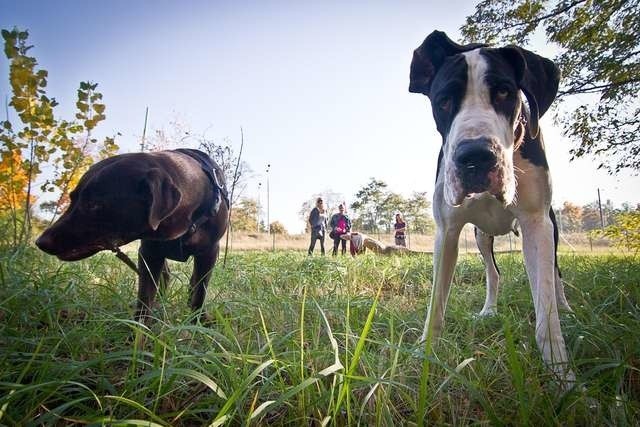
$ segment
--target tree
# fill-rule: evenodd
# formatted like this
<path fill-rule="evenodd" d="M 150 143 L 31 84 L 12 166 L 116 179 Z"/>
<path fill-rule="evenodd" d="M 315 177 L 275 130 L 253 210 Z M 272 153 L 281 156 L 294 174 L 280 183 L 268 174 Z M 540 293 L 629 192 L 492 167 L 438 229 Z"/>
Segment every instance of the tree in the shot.
<path fill-rule="evenodd" d="M 582 208 L 567 201 L 565 201 L 562 207 L 559 212 L 561 213 L 556 216 L 559 222 L 560 222 L 559 227 L 562 232 L 576 232 L 581 231 L 582 227 L 582 219 L 583 215 Z"/>
<path fill-rule="evenodd" d="M 431 203 L 426 192 L 414 192 L 410 198 L 405 202 L 404 206 L 403 214 L 408 226 L 409 231 L 414 233 L 425 234 L 430 233 L 436 228 L 431 213 Z"/>
<path fill-rule="evenodd" d="M 242 161 L 238 162 L 240 154 L 236 153 L 229 138 L 213 139 L 204 132 L 200 133 L 193 132 L 188 125 L 176 118 L 168 122 L 168 127 L 155 130 L 145 144 L 149 151 L 156 151 L 188 146 L 196 147 L 209 155 L 222 169 L 230 197 L 232 188 L 234 188 L 233 200 L 231 200 L 232 205 L 243 197 L 248 184 L 248 180 L 252 175 L 252 170 L 247 162 Z M 238 164 L 238 174 L 234 173 Z"/>
<path fill-rule="evenodd" d="M 9 118 L 0 123 L 0 155 L 3 170 L 0 174 L 2 192 L 1 211 L 8 212 L 11 240 L 10 245 L 15 246 L 28 241 L 31 233 L 32 208 L 35 201 L 35 184 L 44 165 L 52 166 L 54 171 L 53 178 L 41 184 L 41 191 L 57 193 L 58 197 L 53 209 L 54 214 L 64 207 L 69 191 L 82 173 L 94 161 L 89 152 L 97 152 L 99 156 L 107 156 L 118 150 L 114 138 L 108 138 L 101 143 L 91 137 L 91 133 L 98 123 L 105 119 L 105 105 L 101 103 L 102 95 L 96 91 L 97 84 L 86 82 L 80 83 L 75 120 L 63 120 L 54 118 L 54 108 L 58 105 L 54 98 L 49 98 L 46 93 L 48 71 L 36 68 L 37 60 L 27 54 L 34 47 L 27 44 L 28 31 L 12 30 L 1 30 L 4 41 L 4 52 L 9 62 L 9 78 L 12 94 L 9 104 L 18 116 L 18 123 L 12 123 Z"/>
<path fill-rule="evenodd" d="M 400 194 L 392 192 L 387 192 L 381 205 L 378 210 L 379 214 L 378 223 L 375 225 L 388 233 L 391 231 L 395 222 L 395 215 L 397 212 L 401 212 L 405 209 L 406 201 Z"/>
<path fill-rule="evenodd" d="M 377 180 L 372 177 L 366 185 L 355 194 L 355 201 L 351 204 L 351 208 L 355 211 L 356 215 L 353 226 L 368 232 L 374 232 L 378 231 L 378 226 L 384 211 L 384 200 L 388 197 L 388 193 L 386 192 L 387 184 L 381 180 Z"/>
<path fill-rule="evenodd" d="M 305 232 L 310 232 L 310 225 L 308 221 L 310 212 L 316 206 L 316 201 L 319 197 L 323 198 L 325 209 L 328 215 L 336 209 L 340 203 L 344 203 L 344 198 L 342 194 L 333 191 L 333 190 L 328 189 L 320 193 L 314 193 L 310 198 L 303 202 L 298 213 L 299 217 L 305 224 Z"/>
<path fill-rule="evenodd" d="M 239 202 L 234 207 L 231 214 L 231 229 L 234 231 L 238 231 L 255 232 L 259 231 L 258 215 L 259 211 L 257 200 L 249 198 L 244 198 L 239 200 Z"/>
<path fill-rule="evenodd" d="M 381 227 L 385 232 L 390 232 L 395 221 L 395 213 L 401 212 L 407 222 L 409 231 L 419 233 L 427 233 L 433 230 L 434 226 L 430 211 L 431 205 L 426 192 L 415 192 L 407 200 L 401 195 L 386 190 L 387 184 L 382 181 L 371 178 L 370 182 L 357 192 L 355 202 L 350 206 L 357 214 L 353 222 L 353 228 L 376 233 Z"/>
<path fill-rule="evenodd" d="M 177 116 L 169 120 L 167 127 L 163 127 L 152 131 L 150 136 L 141 141 L 141 151 L 158 151 L 178 148 L 184 146 L 186 141 L 187 141 L 193 137 L 192 132 L 187 124 L 186 124 Z"/>
<path fill-rule="evenodd" d="M 18 240 L 18 234 L 20 230 L 18 214 L 25 205 L 27 194 L 25 190 L 28 184 L 28 177 L 24 167 L 21 152 L 17 150 L 9 150 L 1 152 L 0 157 L 0 229 L 8 231 L 10 233 L 4 233 L 0 241 L 1 245 L 8 245 L 15 244 Z"/>
<path fill-rule="evenodd" d="M 590 155 L 599 160 L 599 167 L 613 173 L 625 169 L 640 170 L 640 103 L 637 97 L 640 88 L 640 0 L 483 0 L 476 5 L 475 13 L 467 18 L 462 30 L 465 40 L 475 42 L 527 44 L 536 30 L 544 30 L 547 40 L 560 49 L 554 59 L 564 75 L 558 97 L 565 102 L 557 116 L 562 119 L 564 133 L 576 144 L 571 150 L 572 159 Z"/>
<path fill-rule="evenodd" d="M 243 196 L 248 184 L 248 179 L 253 172 L 247 162 L 239 161 L 239 155 L 233 149 L 229 140 L 224 140 L 219 143 L 202 135 L 198 137 L 199 149 L 207 153 L 221 168 L 224 174 L 229 196 L 233 187 L 233 199 L 230 203 L 235 207 L 235 202 Z M 236 165 L 238 168 L 236 174 Z"/>
<path fill-rule="evenodd" d="M 611 200 L 607 200 L 604 204 L 599 205 L 597 201 L 593 202 L 582 207 L 582 227 L 584 231 L 589 231 L 605 227 L 614 223 L 616 211 Z"/>
<path fill-rule="evenodd" d="M 275 221 L 270 224 L 270 233 L 273 234 L 278 234 L 286 236 L 288 233 L 285 227 L 282 223 L 278 221 Z"/>
<path fill-rule="evenodd" d="M 589 231 L 601 228 L 601 224 L 600 215 L 599 209 L 597 201 L 586 205 L 582 206 L 582 229 L 585 231 Z"/>
<path fill-rule="evenodd" d="M 57 148 L 51 160 L 54 169 L 52 178 L 46 181 L 40 188 L 44 191 L 60 191 L 57 200 L 50 202 L 52 213 L 50 224 L 54 221 L 58 213 L 62 212 L 70 203 L 69 194 L 76 186 L 81 177 L 96 160 L 101 160 L 116 154 L 118 148 L 113 137 L 107 137 L 99 144 L 97 139 L 92 137 L 92 132 L 99 122 L 105 119 L 105 105 L 101 103 L 102 94 L 96 91 L 98 83 L 81 82 L 77 94 L 78 98 L 76 104 L 78 111 L 75 116 L 79 122 L 72 122 L 60 121 L 56 132 L 49 142 L 53 146 Z"/>
<path fill-rule="evenodd" d="M 602 230 L 597 232 L 597 234 L 610 238 L 617 247 L 630 251 L 637 255 L 640 250 L 640 211 L 636 210 L 636 211 L 623 212 L 615 215 L 613 223 Z"/>

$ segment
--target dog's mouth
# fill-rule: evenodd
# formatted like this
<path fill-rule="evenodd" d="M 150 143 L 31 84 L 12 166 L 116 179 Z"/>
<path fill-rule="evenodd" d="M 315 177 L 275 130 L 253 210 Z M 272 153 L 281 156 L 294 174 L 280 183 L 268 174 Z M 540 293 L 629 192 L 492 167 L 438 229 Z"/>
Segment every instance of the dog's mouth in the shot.
<path fill-rule="evenodd" d="M 449 189 L 447 199 L 452 206 L 459 206 L 466 200 L 481 197 L 487 195 L 493 197 L 502 204 L 508 204 L 507 195 L 508 191 L 506 183 L 507 181 L 504 169 L 497 166 L 483 174 L 479 174 L 472 168 L 461 170 L 456 170 L 452 175 L 452 179 L 447 186 Z"/>
<path fill-rule="evenodd" d="M 62 245 L 56 245 L 54 241 L 40 241 L 36 242 L 41 249 L 63 261 L 76 261 L 84 259 L 104 250 L 114 250 L 127 242 L 121 239 L 116 239 L 111 241 L 102 241 L 86 243 L 72 247 L 61 248 Z"/>
<path fill-rule="evenodd" d="M 100 245 L 87 247 L 79 248 L 74 248 L 65 252 L 54 254 L 57 258 L 63 261 L 76 261 L 80 260 L 85 259 L 101 251 L 107 249 L 111 249 Z"/>
<path fill-rule="evenodd" d="M 492 197 L 505 206 L 512 202 L 515 192 L 515 182 L 511 157 L 509 151 L 502 148 L 501 144 L 496 143 L 494 138 L 477 138 L 465 140 L 457 144 L 456 148 L 452 150 L 446 162 L 445 171 L 445 199 L 447 203 L 455 207 L 463 204 L 465 200 L 481 197 Z"/>
<path fill-rule="evenodd" d="M 461 181 L 465 197 L 472 197 L 477 194 L 488 193 L 495 197 L 500 201 L 504 201 L 504 184 L 503 173 L 498 167 L 494 167 L 482 177 L 473 176 L 473 173 L 462 174 Z"/>

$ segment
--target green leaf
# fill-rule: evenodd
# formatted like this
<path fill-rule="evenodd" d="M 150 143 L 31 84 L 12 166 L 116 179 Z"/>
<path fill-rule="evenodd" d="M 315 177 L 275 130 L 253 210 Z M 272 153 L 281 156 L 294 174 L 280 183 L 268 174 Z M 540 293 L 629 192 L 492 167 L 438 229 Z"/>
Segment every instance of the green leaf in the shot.
<path fill-rule="evenodd" d="M 103 114 L 105 110 L 105 105 L 103 104 L 99 104 L 95 103 L 97 104 L 93 104 L 93 108 L 95 112 L 99 114 Z"/>
<path fill-rule="evenodd" d="M 87 101 L 88 99 L 88 93 L 80 89 L 78 89 L 77 92 L 77 97 L 79 101 Z"/>
<path fill-rule="evenodd" d="M 89 108 L 88 104 L 87 104 L 83 102 L 79 101 L 75 103 L 78 110 L 84 113 L 88 112 Z"/>

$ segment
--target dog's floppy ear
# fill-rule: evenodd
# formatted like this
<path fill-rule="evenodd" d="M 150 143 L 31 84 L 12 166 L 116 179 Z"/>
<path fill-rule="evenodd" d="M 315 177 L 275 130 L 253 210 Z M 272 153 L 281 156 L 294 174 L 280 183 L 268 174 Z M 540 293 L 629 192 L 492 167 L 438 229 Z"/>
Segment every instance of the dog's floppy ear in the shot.
<path fill-rule="evenodd" d="M 149 210 L 148 223 L 153 230 L 157 229 L 161 221 L 168 217 L 177 207 L 182 197 L 180 190 L 176 186 L 168 175 L 160 169 L 155 168 L 148 171 L 144 181 L 147 187 L 151 197 L 151 202 Z"/>
<path fill-rule="evenodd" d="M 530 110 L 530 117 L 529 132 L 532 139 L 538 135 L 539 128 L 538 121 L 550 107 L 556 97 L 560 80 L 560 71 L 553 61 L 550 60 L 520 47 L 511 45 L 501 49 L 497 49 L 515 69 L 519 87 L 524 93 L 527 99 Z"/>
<path fill-rule="evenodd" d="M 476 44 L 460 45 L 452 41 L 444 32 L 434 30 L 414 52 L 410 68 L 410 79 L 409 92 L 416 93 L 421 93 L 427 96 L 430 96 L 431 84 L 436 73 L 442 65 L 447 57 L 484 46 L 481 44 Z"/>

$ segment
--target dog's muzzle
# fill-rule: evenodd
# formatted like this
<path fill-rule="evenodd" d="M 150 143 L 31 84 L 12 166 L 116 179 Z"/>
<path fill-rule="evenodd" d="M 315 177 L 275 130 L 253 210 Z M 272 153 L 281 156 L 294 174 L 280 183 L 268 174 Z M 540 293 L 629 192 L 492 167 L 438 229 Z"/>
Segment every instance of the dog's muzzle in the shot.
<path fill-rule="evenodd" d="M 490 140 L 483 138 L 471 139 L 461 141 L 455 151 L 453 158 L 459 179 L 464 191 L 466 194 L 479 193 L 489 191 L 492 186 L 492 176 L 498 165 L 498 159 L 495 152 L 492 148 Z"/>

